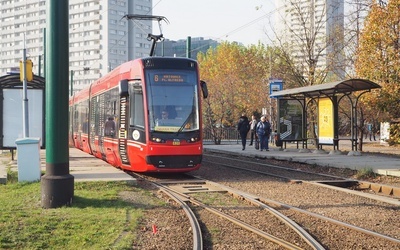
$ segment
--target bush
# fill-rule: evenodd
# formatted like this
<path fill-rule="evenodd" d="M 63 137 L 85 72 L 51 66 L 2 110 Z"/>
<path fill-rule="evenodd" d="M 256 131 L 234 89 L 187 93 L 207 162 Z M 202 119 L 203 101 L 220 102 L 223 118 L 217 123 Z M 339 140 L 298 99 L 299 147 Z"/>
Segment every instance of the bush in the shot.
<path fill-rule="evenodd" d="M 393 145 L 399 145 L 400 143 L 400 123 L 393 123 L 395 124 L 391 124 L 389 129 L 390 135 L 388 140 L 388 144 L 392 146 Z"/>

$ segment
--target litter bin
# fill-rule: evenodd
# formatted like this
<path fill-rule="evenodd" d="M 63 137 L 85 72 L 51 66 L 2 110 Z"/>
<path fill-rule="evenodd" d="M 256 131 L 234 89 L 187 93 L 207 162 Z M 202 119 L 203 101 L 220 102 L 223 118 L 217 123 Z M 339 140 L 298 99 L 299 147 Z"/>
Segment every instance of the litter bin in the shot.
<path fill-rule="evenodd" d="M 280 133 L 277 133 L 273 136 L 275 136 L 274 140 L 275 138 L 275 143 L 277 147 L 282 147 L 283 143 L 281 139 L 280 138 Z"/>
<path fill-rule="evenodd" d="M 17 150 L 18 179 L 19 182 L 26 181 L 31 182 L 40 180 L 41 175 L 40 158 L 40 138 L 22 138 L 16 140 Z"/>

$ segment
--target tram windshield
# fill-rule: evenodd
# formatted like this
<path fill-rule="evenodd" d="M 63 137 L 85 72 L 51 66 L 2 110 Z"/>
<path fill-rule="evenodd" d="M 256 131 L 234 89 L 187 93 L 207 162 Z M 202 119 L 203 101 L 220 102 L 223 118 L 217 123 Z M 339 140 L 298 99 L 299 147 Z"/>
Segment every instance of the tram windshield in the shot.
<path fill-rule="evenodd" d="M 147 95 L 149 111 L 150 130 L 161 132 L 181 132 L 197 130 L 199 129 L 199 118 L 197 74 L 193 71 L 171 70 L 159 71 L 161 70 L 149 70 L 147 73 Z"/>

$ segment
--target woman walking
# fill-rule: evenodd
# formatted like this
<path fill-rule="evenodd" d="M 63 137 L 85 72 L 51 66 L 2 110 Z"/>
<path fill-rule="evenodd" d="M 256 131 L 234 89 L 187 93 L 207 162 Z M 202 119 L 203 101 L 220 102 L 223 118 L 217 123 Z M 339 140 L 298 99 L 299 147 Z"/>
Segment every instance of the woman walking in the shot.
<path fill-rule="evenodd" d="M 264 115 L 263 117 L 262 115 L 261 120 L 257 125 L 256 129 L 258 137 L 260 141 L 260 151 L 263 151 L 264 149 L 267 151 L 269 151 L 268 140 L 270 136 L 271 128 L 270 124 Z"/>

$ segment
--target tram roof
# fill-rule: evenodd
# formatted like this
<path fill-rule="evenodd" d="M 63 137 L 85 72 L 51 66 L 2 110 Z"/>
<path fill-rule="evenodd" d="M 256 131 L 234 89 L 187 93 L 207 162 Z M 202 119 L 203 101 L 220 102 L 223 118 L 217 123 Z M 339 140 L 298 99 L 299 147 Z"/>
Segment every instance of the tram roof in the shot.
<path fill-rule="evenodd" d="M 368 90 L 377 88 L 381 88 L 381 86 L 371 81 L 363 79 L 350 79 L 348 80 L 340 81 L 323 84 L 316 85 L 284 90 L 275 92 L 270 95 L 270 97 L 308 97 L 329 96 L 333 96 L 337 94 L 349 94 L 352 92 L 363 90 Z"/>
<path fill-rule="evenodd" d="M 14 73 L 10 74 L 7 74 L 3 76 L 0 77 L 0 89 L 10 88 L 14 88 L 19 87 L 23 85 L 20 79 L 20 77 L 19 73 Z M 44 89 L 45 84 L 45 80 L 44 78 L 40 76 L 34 75 L 32 81 L 28 81 L 27 83 L 27 87 L 29 88 L 38 89 Z"/>

